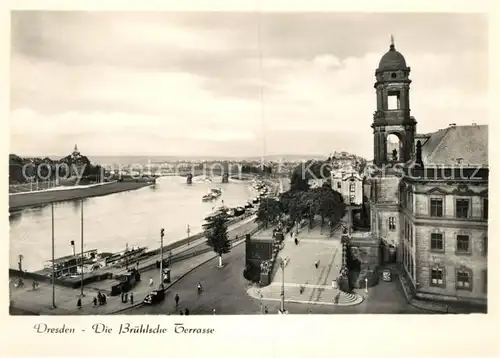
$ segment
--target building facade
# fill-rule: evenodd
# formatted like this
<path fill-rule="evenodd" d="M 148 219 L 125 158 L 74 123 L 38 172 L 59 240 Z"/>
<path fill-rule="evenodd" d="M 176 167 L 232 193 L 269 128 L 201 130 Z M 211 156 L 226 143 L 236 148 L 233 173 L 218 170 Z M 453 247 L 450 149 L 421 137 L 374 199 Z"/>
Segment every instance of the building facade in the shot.
<path fill-rule="evenodd" d="M 371 206 L 371 228 L 373 237 L 380 240 L 383 246 L 396 251 L 396 259 L 402 265 L 414 287 L 417 297 L 432 299 L 467 301 L 482 304 L 487 302 L 488 190 L 488 127 L 484 125 L 457 126 L 452 124 L 447 128 L 425 135 L 416 134 L 416 119 L 410 115 L 410 70 L 403 56 L 391 45 L 389 51 L 383 56 L 375 73 L 377 106 L 372 125 L 374 136 L 374 169 L 372 173 L 370 198 Z"/>
<path fill-rule="evenodd" d="M 357 172 L 353 170 L 347 171 L 339 171 L 331 173 L 331 181 L 332 189 L 340 193 L 342 196 L 346 205 L 359 205 L 363 204 L 363 180 Z"/>

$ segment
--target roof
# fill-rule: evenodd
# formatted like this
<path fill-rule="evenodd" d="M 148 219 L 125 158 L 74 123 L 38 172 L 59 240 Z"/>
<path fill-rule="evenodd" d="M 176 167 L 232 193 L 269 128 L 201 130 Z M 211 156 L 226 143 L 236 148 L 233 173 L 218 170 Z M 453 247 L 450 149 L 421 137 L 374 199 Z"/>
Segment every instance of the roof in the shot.
<path fill-rule="evenodd" d="M 400 52 L 396 51 L 394 46 L 395 45 L 391 44 L 389 51 L 383 55 L 379 63 L 378 71 L 392 71 L 403 70 L 407 69 L 406 62 L 405 58 Z"/>
<path fill-rule="evenodd" d="M 358 180 L 362 180 L 362 179 L 358 173 L 353 171 L 354 172 L 346 173 L 342 178 L 343 181 L 353 178 L 354 178 Z"/>
<path fill-rule="evenodd" d="M 452 126 L 427 135 L 428 140 L 422 143 L 422 160 L 425 165 L 450 165 L 459 164 L 465 166 L 488 166 L 488 125 L 472 125 L 463 126 Z"/>

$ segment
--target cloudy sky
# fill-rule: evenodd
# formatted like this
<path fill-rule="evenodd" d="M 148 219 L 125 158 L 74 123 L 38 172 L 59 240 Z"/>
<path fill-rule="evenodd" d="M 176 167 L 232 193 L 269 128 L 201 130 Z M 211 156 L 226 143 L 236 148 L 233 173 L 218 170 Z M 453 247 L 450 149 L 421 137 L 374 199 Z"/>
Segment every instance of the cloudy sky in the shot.
<path fill-rule="evenodd" d="M 272 14 L 240 13 L 170 13 L 12 12 L 10 152 L 22 155 L 65 155 L 77 144 L 83 153 L 90 155 L 168 155 L 253 156 L 281 154 L 327 155 L 335 150 L 346 150 L 371 159 L 373 155 L 371 122 L 375 107 L 374 72 L 382 55 L 388 50 L 390 34 L 394 35 L 396 47 L 405 57 L 412 70 L 411 110 L 418 122 L 418 132 L 431 132 L 454 122 L 458 124 L 487 123 L 488 57 L 487 17 L 481 15 L 463 14 L 404 14 L 276 13 Z"/>

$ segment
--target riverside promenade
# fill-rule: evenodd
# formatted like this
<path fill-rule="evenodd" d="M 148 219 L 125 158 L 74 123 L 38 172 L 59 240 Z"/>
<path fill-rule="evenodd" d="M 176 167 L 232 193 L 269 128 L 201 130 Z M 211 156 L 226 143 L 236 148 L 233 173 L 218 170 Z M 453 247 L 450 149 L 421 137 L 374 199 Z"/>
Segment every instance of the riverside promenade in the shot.
<path fill-rule="evenodd" d="M 82 308 L 78 309 L 76 305 L 77 301 L 80 296 L 80 288 L 74 289 L 56 286 L 56 308 L 52 309 L 52 285 L 48 283 L 41 283 L 37 290 L 32 290 L 32 280 L 25 280 L 24 287 L 18 288 L 14 286 L 16 279 L 12 277 L 10 285 L 10 294 L 11 312 L 22 312 L 26 314 L 41 315 L 75 315 L 112 314 L 132 307 L 131 303 L 122 303 L 120 296 L 114 297 L 108 296 L 107 305 L 93 307 L 92 301 L 100 289 L 104 294 L 110 289 L 112 279 L 93 283 L 85 286 L 82 301 Z M 171 283 L 167 287 L 174 284 L 192 270 L 217 256 L 212 250 L 199 250 L 200 246 L 205 247 L 206 238 L 202 237 L 171 250 L 173 259 L 177 255 L 183 255 L 194 251 L 194 256 L 178 262 L 174 262 L 171 266 Z M 156 255 L 139 263 L 139 269 L 141 273 L 141 280 L 132 290 L 134 297 L 134 305 L 140 304 L 145 296 L 153 289 L 158 287 L 160 278 L 160 271 L 154 266 L 160 256 Z M 232 225 L 227 229 L 231 240 L 237 236 L 244 240 L 244 234 L 255 232 L 257 225 L 254 221 L 256 216 L 252 216 Z M 107 270 L 116 274 L 122 273 L 127 269 L 121 268 Z M 150 276 L 154 281 L 153 287 L 148 286 Z M 239 242 L 233 242 L 234 246 Z M 140 268 L 147 268 L 146 270 Z"/>

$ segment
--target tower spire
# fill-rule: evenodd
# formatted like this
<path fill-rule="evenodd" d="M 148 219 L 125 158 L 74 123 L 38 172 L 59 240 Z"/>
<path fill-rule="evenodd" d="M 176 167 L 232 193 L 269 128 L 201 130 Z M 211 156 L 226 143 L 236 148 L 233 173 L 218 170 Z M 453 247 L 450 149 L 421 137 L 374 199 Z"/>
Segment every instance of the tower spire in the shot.
<path fill-rule="evenodd" d="M 390 46 L 390 50 L 395 50 L 394 37 L 391 33 L 390 38 L 391 42 Z"/>

